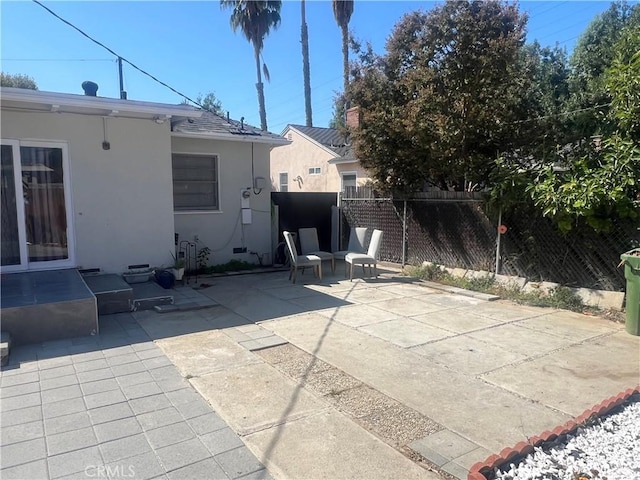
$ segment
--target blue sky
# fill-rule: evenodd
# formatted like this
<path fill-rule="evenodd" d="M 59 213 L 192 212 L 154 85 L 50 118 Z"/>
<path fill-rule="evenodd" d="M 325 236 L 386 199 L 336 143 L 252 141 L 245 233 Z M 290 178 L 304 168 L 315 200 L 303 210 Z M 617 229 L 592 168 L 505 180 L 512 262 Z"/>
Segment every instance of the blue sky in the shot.
<path fill-rule="evenodd" d="M 119 54 L 191 98 L 213 91 L 233 118 L 245 117 L 245 122 L 259 126 L 255 70 L 252 48 L 240 33 L 234 34 L 229 25 L 229 12 L 221 10 L 217 1 L 66 2 L 52 1 L 44 3 L 59 15 L 80 28 Z M 99 83 L 98 95 L 117 98 L 119 94 L 117 67 L 113 56 L 31 1 L 2 1 L 0 5 L 1 48 L 0 53 L 2 72 L 27 74 L 35 79 L 40 90 L 82 94 L 81 84 L 85 79 Z M 271 83 L 265 85 L 265 92 L 269 130 L 278 133 L 289 123 L 305 124 L 302 78 L 300 36 L 300 2 L 284 0 L 281 26 L 266 39 L 263 55 L 271 74 Z M 310 37 L 311 79 L 314 126 L 327 126 L 332 115 L 333 95 L 342 87 L 341 38 L 329 0 L 307 1 L 307 20 Z M 579 35 L 595 16 L 609 7 L 610 2 L 592 1 L 520 1 L 520 9 L 529 13 L 528 40 L 538 39 L 542 45 L 553 45 L 556 41 L 571 51 Z M 420 9 L 429 10 L 436 2 L 376 1 L 356 1 L 350 27 L 358 39 L 371 42 L 376 52 L 383 52 L 385 40 L 404 13 Z M 182 98 L 125 64 L 124 68 L 125 86 L 130 99 L 179 104 Z"/>

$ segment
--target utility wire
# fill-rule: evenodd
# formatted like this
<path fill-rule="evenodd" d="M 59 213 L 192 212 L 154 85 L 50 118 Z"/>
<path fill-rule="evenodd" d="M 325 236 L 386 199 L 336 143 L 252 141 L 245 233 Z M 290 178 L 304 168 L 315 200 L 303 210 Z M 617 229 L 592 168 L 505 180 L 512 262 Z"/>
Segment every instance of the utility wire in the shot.
<path fill-rule="evenodd" d="M 113 55 L 122 59 L 126 63 L 143 74 L 180 96 L 199 107 L 211 113 L 216 113 L 204 107 L 196 101 L 167 84 L 120 55 L 76 26 L 70 22 L 61 17 L 53 11 L 37 0 L 31 0 L 37 4 L 64 23 L 73 28 L 88 39 L 106 50 Z"/>
<path fill-rule="evenodd" d="M 3 58 L 2 61 L 13 61 L 36 62 L 50 62 L 48 61 L 55 62 L 113 62 L 116 60 L 110 59 L 61 59 L 39 58 Z"/>
<path fill-rule="evenodd" d="M 558 117 L 565 116 L 573 114 L 592 110 L 610 106 L 611 102 L 606 104 L 597 105 L 590 107 L 563 112 L 556 114 L 549 115 L 531 118 L 529 119 L 520 120 L 509 123 L 511 124 L 516 124 L 525 123 L 533 121 L 541 120 Z"/>

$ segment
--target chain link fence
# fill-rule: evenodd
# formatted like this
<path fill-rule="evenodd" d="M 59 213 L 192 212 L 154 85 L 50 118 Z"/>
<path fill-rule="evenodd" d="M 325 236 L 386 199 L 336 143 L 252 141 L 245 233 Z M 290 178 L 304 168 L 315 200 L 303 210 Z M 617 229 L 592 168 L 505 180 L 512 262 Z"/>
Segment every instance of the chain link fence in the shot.
<path fill-rule="evenodd" d="M 340 198 L 342 217 L 342 244 L 346 245 L 350 227 L 361 226 L 383 230 L 384 236 L 380 254 L 380 260 L 404 264 L 417 264 L 428 261 L 449 267 L 496 272 L 496 256 L 498 248 L 498 216 L 487 211 L 481 196 L 456 192 L 438 192 L 433 194 L 407 200 L 396 200 L 389 198 L 372 198 L 369 192 L 357 195 L 350 192 Z M 579 225 L 564 236 L 549 219 L 543 217 L 534 206 L 524 204 L 503 215 L 501 222 L 508 229 L 500 238 L 500 253 L 497 273 L 524 277 L 532 281 L 547 281 L 569 286 L 618 291 L 624 290 L 625 282 L 623 270 L 618 267 L 620 254 L 640 245 L 640 227 L 637 220 L 613 220 L 611 229 L 605 233 L 597 233 L 588 227 Z"/>

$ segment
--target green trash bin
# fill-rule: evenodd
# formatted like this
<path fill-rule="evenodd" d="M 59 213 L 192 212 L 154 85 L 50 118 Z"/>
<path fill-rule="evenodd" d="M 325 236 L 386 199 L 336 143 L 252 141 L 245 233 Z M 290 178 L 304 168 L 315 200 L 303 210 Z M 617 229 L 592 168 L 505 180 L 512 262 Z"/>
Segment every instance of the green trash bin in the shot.
<path fill-rule="evenodd" d="M 624 264 L 626 283 L 626 331 L 633 335 L 640 336 L 640 248 L 623 253 L 620 257 Z"/>

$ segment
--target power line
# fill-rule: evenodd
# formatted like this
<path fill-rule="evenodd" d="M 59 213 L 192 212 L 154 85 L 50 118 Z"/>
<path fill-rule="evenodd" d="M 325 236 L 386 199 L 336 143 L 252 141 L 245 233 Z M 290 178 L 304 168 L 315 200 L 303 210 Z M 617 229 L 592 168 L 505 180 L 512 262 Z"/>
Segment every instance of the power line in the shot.
<path fill-rule="evenodd" d="M 158 83 L 197 106 L 207 111 L 211 111 L 204 107 L 198 102 L 167 84 L 120 55 L 99 41 L 95 39 L 78 27 L 63 18 L 37 0 L 31 0 L 35 3 L 47 11 L 52 15 L 61 21 L 74 29 L 91 41 L 103 48 L 113 55 L 122 59 L 126 63 L 141 73 L 147 76 Z"/>
<path fill-rule="evenodd" d="M 540 15 L 548 12 L 566 3 L 569 3 L 566 1 L 562 1 L 564 2 L 557 3 L 553 6 L 547 9 L 540 12 L 535 12 L 528 18 L 530 19 L 534 18 Z"/>
<path fill-rule="evenodd" d="M 31 62 L 113 62 L 116 60 L 110 59 L 61 59 L 39 58 L 3 58 L 2 61 Z"/>
<path fill-rule="evenodd" d="M 580 109 L 549 115 L 531 118 L 529 119 L 519 120 L 509 123 L 512 124 L 518 124 L 547 119 L 565 116 L 573 114 L 597 109 L 610 106 L 611 102 L 606 104 L 602 104 Z"/>

